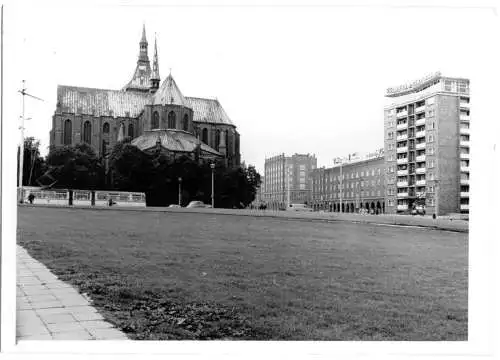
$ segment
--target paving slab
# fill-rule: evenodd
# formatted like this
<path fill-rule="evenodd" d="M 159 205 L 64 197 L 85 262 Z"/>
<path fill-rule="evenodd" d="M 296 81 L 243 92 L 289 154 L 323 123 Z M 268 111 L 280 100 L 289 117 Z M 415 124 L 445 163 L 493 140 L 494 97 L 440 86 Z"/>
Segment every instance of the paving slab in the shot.
<path fill-rule="evenodd" d="M 84 321 L 80 321 L 79 324 L 88 330 L 97 329 L 108 329 L 113 328 L 113 325 L 103 320 L 86 320 Z"/>
<path fill-rule="evenodd" d="M 77 319 L 70 313 L 55 313 L 57 314 L 53 314 L 42 316 L 43 320 L 47 325 L 58 324 L 73 323 L 77 322 Z M 48 327 L 50 331 L 50 326 L 48 326 Z"/>
<path fill-rule="evenodd" d="M 84 330 L 79 330 L 81 331 L 64 332 L 52 334 L 52 339 L 55 340 L 76 340 L 74 339 L 81 340 L 93 340 L 97 338 L 93 336 L 86 331 Z"/>
<path fill-rule="evenodd" d="M 45 266 L 29 256 L 26 250 L 17 245 L 17 286 L 16 290 L 17 308 L 17 319 L 16 334 L 18 340 L 128 340 L 127 336 L 104 319 L 91 304 L 88 299 L 79 293 L 75 288 L 59 279 Z"/>
<path fill-rule="evenodd" d="M 73 322 L 66 322 L 52 323 L 48 323 L 47 326 L 48 330 L 52 333 L 74 332 L 86 331 L 85 330 L 85 329 L 80 323 L 80 322 L 75 321 Z"/>
<path fill-rule="evenodd" d="M 116 329 L 110 329 L 94 329 L 93 331 L 93 335 L 97 338 L 95 339 L 102 340 L 104 339 L 109 340 L 118 340 L 127 339 L 126 335 Z"/>
<path fill-rule="evenodd" d="M 72 312 L 71 314 L 76 320 L 81 321 L 101 320 L 105 320 L 104 319 L 99 313 L 95 312 Z"/>

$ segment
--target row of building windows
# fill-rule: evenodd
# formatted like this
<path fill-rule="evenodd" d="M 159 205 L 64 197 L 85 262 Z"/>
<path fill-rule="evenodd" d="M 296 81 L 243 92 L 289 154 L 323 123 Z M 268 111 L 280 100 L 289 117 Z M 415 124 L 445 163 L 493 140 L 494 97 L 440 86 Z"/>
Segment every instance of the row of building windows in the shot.
<path fill-rule="evenodd" d="M 381 183 L 381 179 L 376 179 L 371 180 L 362 180 L 358 182 L 347 182 L 344 184 L 345 188 L 353 188 L 357 186 L 355 185 L 366 186 L 370 186 L 380 185 Z M 340 183 L 336 183 L 323 181 L 313 181 L 313 185 L 316 187 L 322 187 L 320 186 L 326 187 L 329 185 L 333 188 L 334 186 L 335 188 L 340 187 Z"/>
<path fill-rule="evenodd" d="M 68 119 L 64 121 L 63 134 L 63 145 L 72 145 L 72 121 Z M 90 121 L 85 121 L 83 128 L 83 134 L 82 139 L 84 143 L 91 144 L 92 142 L 92 126 Z M 128 136 L 134 138 L 134 128 L 133 124 L 128 124 Z M 103 134 L 109 134 L 110 128 L 109 123 L 103 123 L 103 131 L 102 129 Z"/>
<path fill-rule="evenodd" d="M 216 151 L 220 151 L 221 131 L 222 130 L 218 129 L 215 132 L 215 144 L 214 148 Z M 207 128 L 203 128 L 201 132 L 201 141 L 207 145 L 209 145 L 208 134 L 208 130 Z M 225 142 L 227 148 L 229 145 L 229 133 L 227 130 L 225 133 Z"/>
<path fill-rule="evenodd" d="M 343 191 L 342 193 L 342 197 L 353 197 L 358 196 L 358 195 L 362 197 L 375 196 L 381 196 L 381 190 L 377 190 L 365 191 L 363 190 L 359 192 L 349 191 Z M 317 198 L 332 198 L 337 199 L 335 198 L 340 198 L 340 192 L 336 191 L 338 192 L 321 195 L 322 194 L 315 193 L 314 197 Z"/>
<path fill-rule="evenodd" d="M 167 128 L 170 129 L 176 129 L 176 116 L 175 112 L 171 111 L 170 111 L 167 116 Z M 158 112 L 155 111 L 153 114 L 152 129 L 159 129 L 160 127 L 160 118 Z M 189 119 L 187 114 L 185 114 L 182 123 L 182 128 L 184 131 L 188 131 L 189 127 Z M 165 126 L 165 119 L 163 119 L 163 122 Z"/>
<path fill-rule="evenodd" d="M 342 176 L 338 175 L 335 176 L 331 175 L 329 177 L 330 181 L 340 181 L 341 177 L 344 180 L 361 178 L 365 176 L 375 176 L 375 175 L 379 176 L 381 174 L 381 170 L 382 169 L 378 168 L 376 170 L 374 169 L 358 172 L 354 172 L 342 174 Z M 329 176 L 326 176 L 324 181 L 327 181 L 328 177 Z M 315 179 L 314 182 L 316 183 L 320 181 Z"/>

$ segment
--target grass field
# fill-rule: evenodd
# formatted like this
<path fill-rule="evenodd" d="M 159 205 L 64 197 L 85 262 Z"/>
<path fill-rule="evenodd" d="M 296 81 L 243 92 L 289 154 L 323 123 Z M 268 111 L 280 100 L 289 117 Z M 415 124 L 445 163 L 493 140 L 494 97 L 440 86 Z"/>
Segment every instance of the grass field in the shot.
<path fill-rule="evenodd" d="M 93 210 L 20 207 L 18 242 L 60 277 L 87 293 L 104 316 L 134 339 L 197 339 L 322 340 L 467 340 L 467 281 L 468 234 L 340 222 L 326 223 L 272 218 L 188 213 L 133 212 L 116 210 L 98 211 Z"/>

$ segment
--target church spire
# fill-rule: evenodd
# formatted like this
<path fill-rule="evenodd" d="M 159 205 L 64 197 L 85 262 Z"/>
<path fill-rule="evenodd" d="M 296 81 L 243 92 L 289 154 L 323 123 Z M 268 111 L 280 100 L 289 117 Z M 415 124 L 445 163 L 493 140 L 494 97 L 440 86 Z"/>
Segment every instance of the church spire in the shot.
<path fill-rule="evenodd" d="M 147 44 L 146 32 L 145 27 L 145 23 L 143 23 L 143 29 L 142 34 L 141 43 L 144 42 Z"/>
<path fill-rule="evenodd" d="M 133 75 L 131 80 L 125 85 L 124 90 L 129 91 L 138 91 L 145 92 L 149 91 L 150 85 L 151 69 L 150 62 L 148 56 L 148 44 L 146 36 L 145 24 L 143 24 L 142 34 L 141 39 L 139 43 L 140 49 L 139 56 L 137 62 L 136 68 Z"/>
<path fill-rule="evenodd" d="M 150 87 L 152 92 L 155 92 L 159 87 L 160 80 L 159 67 L 157 48 L 157 46 L 156 33 L 155 35 L 154 55 L 153 59 L 152 72 L 150 80 Z"/>
<path fill-rule="evenodd" d="M 143 24 L 143 28 L 142 35 L 139 45 L 140 45 L 140 52 L 138 62 L 147 62 L 149 63 L 148 53 L 147 48 L 148 50 L 148 44 L 146 36 L 145 24 Z"/>

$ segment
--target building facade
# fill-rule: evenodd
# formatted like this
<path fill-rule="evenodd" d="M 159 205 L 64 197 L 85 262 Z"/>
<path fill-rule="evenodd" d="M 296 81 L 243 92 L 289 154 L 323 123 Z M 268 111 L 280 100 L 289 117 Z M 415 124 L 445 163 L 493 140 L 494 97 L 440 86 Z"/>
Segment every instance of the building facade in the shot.
<path fill-rule="evenodd" d="M 240 165 L 240 136 L 235 126 L 222 107 L 218 100 L 184 96 L 177 85 L 171 74 L 160 84 L 160 76 L 156 40 L 152 67 L 148 55 L 148 44 L 144 27 L 142 37 L 139 43 L 139 57 L 131 79 L 121 90 L 110 90 L 59 85 L 57 91 L 57 103 L 50 134 L 50 146 L 74 145 L 80 143 L 85 143 L 91 146 L 99 156 L 106 157 L 115 144 L 126 137 L 130 137 L 133 145 L 146 152 L 161 151 L 170 157 L 185 155 L 213 160 L 217 159 L 225 161 L 228 166 L 235 167 Z"/>
<path fill-rule="evenodd" d="M 385 199 L 385 163 L 383 155 L 378 155 L 374 157 L 366 159 L 348 160 L 329 168 L 318 168 L 311 173 L 313 194 L 312 205 L 315 210 L 320 210 L 332 212 L 344 212 L 351 213 L 358 212 L 362 209 L 375 213 L 382 213 L 386 212 Z"/>
<path fill-rule="evenodd" d="M 388 102 L 384 110 L 384 145 L 386 169 L 386 210 L 391 213 L 407 213 L 420 204 L 425 205 L 426 213 L 441 215 L 451 213 L 468 212 L 469 208 L 470 114 L 469 79 L 443 77 L 438 73 L 411 84 L 388 89 L 386 95 Z"/>
<path fill-rule="evenodd" d="M 310 204 L 312 199 L 312 185 L 310 175 L 313 170 L 317 168 L 317 160 L 314 155 L 306 154 L 295 154 L 291 156 L 285 156 L 285 154 L 282 154 L 265 159 L 264 181 L 264 202 L 272 208 L 285 208 L 290 204 L 295 203 Z"/>

